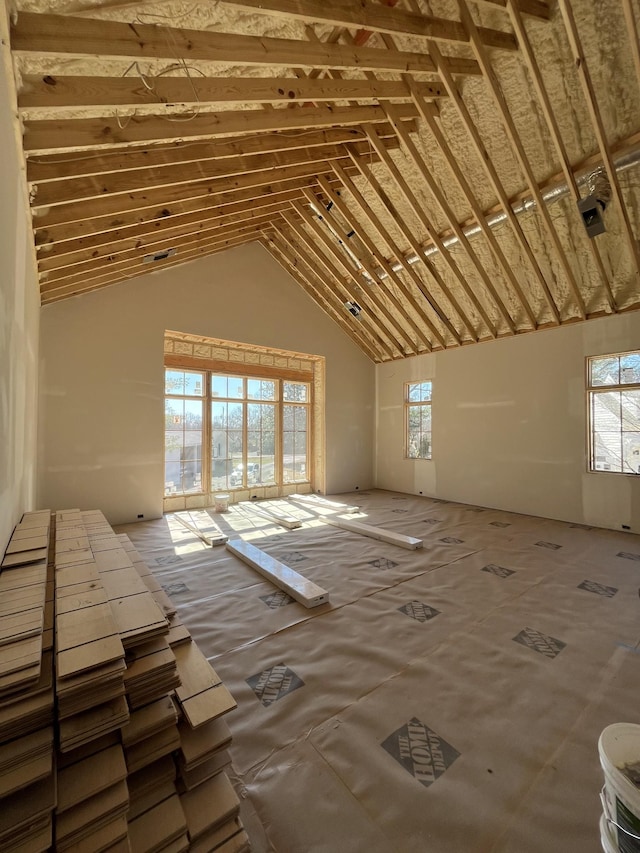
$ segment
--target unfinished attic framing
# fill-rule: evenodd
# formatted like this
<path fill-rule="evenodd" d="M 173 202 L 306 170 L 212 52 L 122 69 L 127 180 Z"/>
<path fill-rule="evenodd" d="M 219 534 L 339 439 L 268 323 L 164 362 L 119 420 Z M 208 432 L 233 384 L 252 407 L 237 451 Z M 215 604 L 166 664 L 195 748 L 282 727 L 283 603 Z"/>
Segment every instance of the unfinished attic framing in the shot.
<path fill-rule="evenodd" d="M 581 0 L 460 0 L 344 3 L 307 0 L 220 0 L 215 4 L 124 1 L 91 3 L 41 0 L 11 8 L 11 46 L 43 305 L 258 240 L 374 363 L 640 308 L 637 185 L 640 138 L 640 61 L 634 0 L 613 0 L 596 4 Z M 596 210 L 605 232 L 590 240 L 577 202 L 600 195 Z"/>

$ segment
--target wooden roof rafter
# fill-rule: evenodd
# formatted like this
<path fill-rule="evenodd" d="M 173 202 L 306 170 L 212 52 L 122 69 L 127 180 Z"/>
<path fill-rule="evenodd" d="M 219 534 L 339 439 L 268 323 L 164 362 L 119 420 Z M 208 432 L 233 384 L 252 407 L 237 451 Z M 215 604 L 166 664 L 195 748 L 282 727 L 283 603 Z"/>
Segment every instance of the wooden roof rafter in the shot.
<path fill-rule="evenodd" d="M 395 328 L 395 321 L 383 311 L 380 311 L 370 292 L 347 264 L 338 249 L 325 239 L 324 235 L 318 235 L 313 217 L 308 215 L 301 204 L 302 213 L 295 209 L 288 213 L 284 213 L 283 218 L 289 228 L 297 237 L 320 268 L 328 272 L 330 279 L 339 289 L 345 300 L 354 302 L 361 306 L 366 315 L 366 321 L 369 328 L 374 330 L 387 349 L 391 358 L 404 357 L 410 344 L 403 340 L 403 331 Z M 342 279 L 346 272 L 347 279 Z M 321 247 L 324 243 L 325 252 Z"/>
<path fill-rule="evenodd" d="M 430 73 L 436 71 L 433 61 L 421 52 L 401 51 L 394 53 L 373 48 L 354 48 L 323 42 L 313 45 L 306 41 L 172 28 L 137 23 L 133 24 L 79 17 L 21 12 L 11 30 L 11 43 L 14 53 L 24 52 L 57 55 L 115 57 L 137 59 L 160 59 L 175 62 L 176 56 L 183 56 L 191 62 L 202 61 L 238 65 L 267 67 L 271 66 L 353 70 L 373 70 Z M 455 74 L 478 73 L 476 61 L 451 57 L 446 60 L 448 68 Z"/>
<path fill-rule="evenodd" d="M 490 92 L 520 166 L 525 174 L 528 188 L 536 203 L 536 209 L 542 220 L 543 224 L 568 283 L 581 319 L 586 319 L 586 309 L 571 265 L 538 187 L 537 181 L 518 132 L 508 109 L 502 89 L 480 37 L 479 32 L 470 14 L 466 0 L 457 0 L 457 4 L 463 22 L 469 33 L 472 47 L 477 60 L 483 72 L 483 76 Z"/>
<path fill-rule="evenodd" d="M 340 327 L 374 362 L 381 360 L 382 351 L 376 343 L 370 339 L 363 329 L 356 323 L 349 323 L 344 314 L 344 306 L 331 291 L 299 257 L 293 253 L 283 240 L 279 240 L 280 232 L 276 230 L 272 235 L 264 238 L 262 242 L 265 247 L 289 274 L 302 286 L 305 291 Z"/>
<path fill-rule="evenodd" d="M 340 0 L 218 0 L 223 4 L 253 10 L 263 14 L 303 20 L 308 23 L 321 23 L 348 28 L 358 27 L 370 32 L 416 36 L 450 42 L 467 42 L 469 38 L 465 28 L 459 21 L 440 18 L 404 10 L 397 7 L 391 9 L 365 0 L 361 0 L 356 4 L 346 4 Z M 509 50 L 517 50 L 517 42 L 512 33 L 480 27 L 480 37 L 487 46 Z"/>
<path fill-rule="evenodd" d="M 640 277 L 640 249 L 631 224 L 612 156 L 591 76 L 574 16 L 570 0 L 558 0 L 560 9 L 578 73 L 594 132 L 616 205 L 617 211 L 623 222 L 624 233 L 632 262 L 636 288 Z M 633 38 L 636 28 L 629 36 Z"/>
<path fill-rule="evenodd" d="M 575 203 L 580 199 L 580 193 L 559 128 L 542 76 L 529 39 L 522 15 L 517 3 L 512 0 L 506 0 L 506 7 L 509 13 L 514 30 L 517 34 L 523 59 L 530 73 L 535 92 L 549 132 L 559 158 L 564 176 L 572 198 Z M 617 308 L 607 272 L 597 243 L 583 234 L 583 240 L 587 242 L 599 273 L 602 284 L 604 288 L 609 308 L 615 313 Z"/>
<path fill-rule="evenodd" d="M 360 236 L 347 219 L 347 226 L 334 222 L 332 230 L 343 243 L 349 243 L 352 252 L 368 275 L 371 288 L 375 288 L 380 299 L 394 314 L 400 322 L 404 318 L 416 337 L 416 343 L 419 347 L 421 342 L 428 352 L 432 350 L 432 343 L 415 319 L 391 288 L 381 286 L 378 270 L 383 268 L 393 283 L 403 290 L 401 283 L 385 259 L 379 255 L 370 241 L 366 240 L 365 235 Z M 334 219 L 336 207 L 344 215 L 342 207 L 337 198 L 334 202 L 331 188 L 327 182 L 323 184 L 321 179 L 320 184 L 326 197 L 324 201 L 308 189 L 303 192 L 310 205 L 323 210 L 322 218 L 326 223 Z"/>
<path fill-rule="evenodd" d="M 426 311 L 392 266 L 393 260 L 389 261 L 385 258 L 380 249 L 358 225 L 358 221 L 343 199 L 339 190 L 331 186 L 325 177 L 320 176 L 319 185 L 323 192 L 325 199 L 336 206 L 351 229 L 357 234 L 377 264 L 379 268 L 394 285 L 419 320 L 424 323 L 431 334 L 444 349 L 446 342 L 441 333 L 430 319 Z M 351 193 L 359 207 L 359 213 L 374 224 L 376 220 L 375 215 L 368 216 L 369 210 L 358 203 L 362 198 L 357 191 L 353 192 L 353 184 Z M 337 176 L 346 188 L 349 180 L 337 164 L 333 165 Z M 427 338 L 422 337 L 429 349 L 433 349 L 433 341 Z M 418 326 L 418 333 L 422 335 L 421 331 Z M 380 272 L 376 270 L 379 280 Z"/>

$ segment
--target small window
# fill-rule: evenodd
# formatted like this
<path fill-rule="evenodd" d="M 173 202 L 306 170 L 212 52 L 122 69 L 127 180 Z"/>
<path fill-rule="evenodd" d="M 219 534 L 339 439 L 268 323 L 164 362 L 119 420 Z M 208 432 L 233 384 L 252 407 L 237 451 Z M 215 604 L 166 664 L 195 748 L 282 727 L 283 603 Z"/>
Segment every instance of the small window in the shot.
<path fill-rule="evenodd" d="M 640 474 L 640 351 L 621 354 L 591 357 L 587 361 L 587 387 L 589 415 L 590 450 L 589 455 L 589 470 L 633 474 Z"/>
<path fill-rule="evenodd" d="M 431 419 L 432 381 L 424 381 L 415 383 L 407 383 L 405 387 L 405 458 L 418 459 L 432 459 L 432 430 Z"/>

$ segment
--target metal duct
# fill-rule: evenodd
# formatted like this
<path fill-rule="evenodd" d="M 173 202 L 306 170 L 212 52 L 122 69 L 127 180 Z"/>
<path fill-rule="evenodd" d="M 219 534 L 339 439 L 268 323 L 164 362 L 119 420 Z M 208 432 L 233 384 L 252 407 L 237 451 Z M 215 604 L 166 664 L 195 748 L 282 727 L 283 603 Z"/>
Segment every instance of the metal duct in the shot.
<path fill-rule="evenodd" d="M 640 146 L 613 158 L 616 173 L 621 173 L 640 164 Z M 542 198 L 548 206 L 570 194 L 569 186 L 564 183 L 545 190 L 542 194 Z M 512 209 L 517 216 L 537 207 L 534 198 L 528 197 L 512 205 Z M 486 220 L 488 226 L 493 229 L 507 220 L 507 214 L 503 211 L 490 215 Z M 473 224 L 463 228 L 463 233 L 469 238 L 483 232 L 479 224 Z M 587 185 L 594 171 L 593 169 L 581 174 L 575 179 L 579 187 Z M 447 249 L 459 242 L 458 237 L 453 235 L 443 240 L 443 244 Z M 426 258 L 439 252 L 438 248 L 433 244 L 426 247 L 423 253 Z M 406 258 L 410 264 L 416 263 L 420 258 L 414 254 Z M 402 265 L 398 263 L 392 267 L 396 272 L 402 270 Z M 387 277 L 383 270 L 379 270 L 379 278 L 383 279 Z"/>

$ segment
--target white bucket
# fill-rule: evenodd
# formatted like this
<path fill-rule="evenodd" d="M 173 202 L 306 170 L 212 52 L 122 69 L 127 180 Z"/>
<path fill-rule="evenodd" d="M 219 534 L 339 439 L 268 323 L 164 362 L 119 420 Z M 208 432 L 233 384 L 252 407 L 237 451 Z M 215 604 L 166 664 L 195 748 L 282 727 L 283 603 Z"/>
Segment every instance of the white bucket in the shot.
<path fill-rule="evenodd" d="M 615 835 L 611 827 L 604 814 L 600 818 L 601 843 L 604 853 L 618 853 L 619 849 L 616 840 Z"/>
<path fill-rule="evenodd" d="M 604 729 L 599 739 L 598 746 L 601 765 L 604 771 L 605 781 L 602 798 L 604 817 L 618 844 L 613 851 L 623 853 L 640 853 L 640 788 L 633 784 L 620 768 L 640 761 L 640 725 L 625 723 L 615 723 Z"/>
<path fill-rule="evenodd" d="M 215 512 L 222 513 L 227 511 L 229 507 L 229 503 L 230 497 L 228 494 L 218 494 L 214 496 L 214 508 Z"/>

